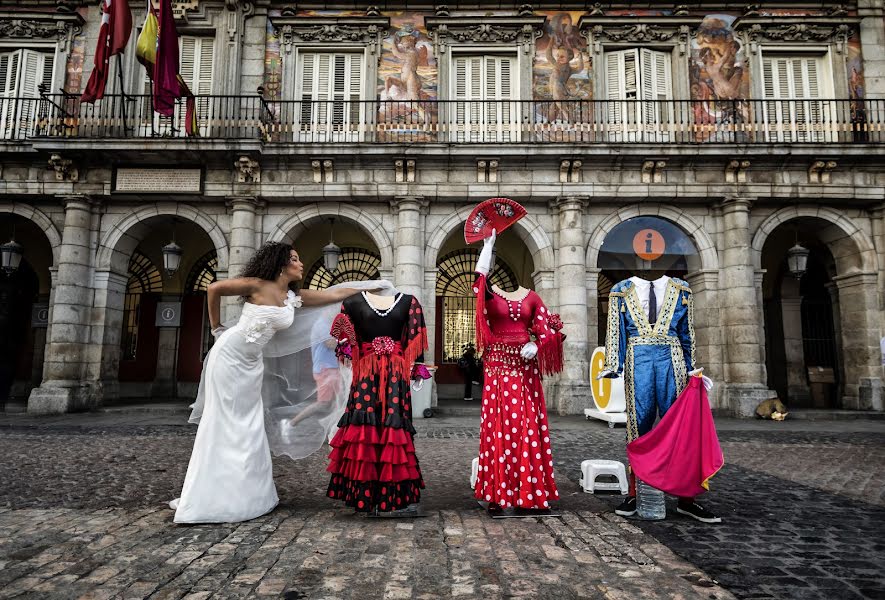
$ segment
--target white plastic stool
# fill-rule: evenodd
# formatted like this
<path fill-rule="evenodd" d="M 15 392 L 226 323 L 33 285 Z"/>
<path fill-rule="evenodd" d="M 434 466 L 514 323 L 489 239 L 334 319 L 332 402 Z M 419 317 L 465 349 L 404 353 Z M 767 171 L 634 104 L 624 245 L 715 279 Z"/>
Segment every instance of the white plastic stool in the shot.
<path fill-rule="evenodd" d="M 479 457 L 473 459 L 470 479 L 470 483 L 471 489 L 475 489 L 476 480 L 478 479 L 479 463 Z"/>
<path fill-rule="evenodd" d="M 619 491 L 626 495 L 628 491 L 628 484 L 626 470 L 624 464 L 619 461 L 591 459 L 582 461 L 581 466 L 582 477 L 580 484 L 584 491 L 588 493 L 593 493 L 598 490 L 615 491 Z M 596 482 L 596 478 L 601 475 L 611 475 L 617 477 L 617 482 Z"/>

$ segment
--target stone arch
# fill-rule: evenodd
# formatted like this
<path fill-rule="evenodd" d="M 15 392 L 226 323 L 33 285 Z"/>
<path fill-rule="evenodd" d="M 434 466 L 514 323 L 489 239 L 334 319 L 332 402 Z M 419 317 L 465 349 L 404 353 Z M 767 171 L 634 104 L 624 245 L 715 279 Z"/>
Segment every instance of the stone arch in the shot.
<path fill-rule="evenodd" d="M 875 249 L 871 238 L 849 218 L 837 210 L 822 206 L 800 205 L 782 208 L 765 219 L 755 232 L 751 243 L 752 261 L 755 269 L 762 269 L 762 252 L 765 244 L 771 234 L 777 227 L 794 219 L 805 217 L 821 219 L 833 225 L 842 233 L 843 237 L 830 236 L 822 240 L 831 248 L 839 266 L 840 275 L 846 275 L 854 272 L 877 273 L 879 268 Z M 856 262 L 849 259 L 853 256 L 857 256 Z"/>
<path fill-rule="evenodd" d="M 111 270 L 120 273 L 125 273 L 128 266 L 128 258 L 139 243 L 138 229 L 140 227 L 146 228 L 143 222 L 148 219 L 159 216 L 174 216 L 189 220 L 203 229 L 211 240 L 217 253 L 218 263 L 218 271 L 224 272 L 228 271 L 229 249 L 227 239 L 218 224 L 192 206 L 172 203 L 158 203 L 143 207 L 125 216 L 107 231 L 100 241 L 96 257 L 96 270 L 101 271 Z"/>
<path fill-rule="evenodd" d="M 552 241 L 542 227 L 531 215 L 527 215 L 512 226 L 527 247 L 532 257 L 534 264 L 535 271 L 553 270 L 555 266 Z M 425 251 L 425 270 L 435 270 L 439 250 L 457 226 L 461 228 L 474 207 L 466 206 L 458 209 L 437 226 L 428 239 Z"/>
<path fill-rule="evenodd" d="M 701 269 L 705 271 L 714 271 L 719 269 L 719 259 L 713 239 L 693 216 L 682 210 L 669 206 L 657 204 L 639 204 L 622 208 L 609 216 L 595 229 L 588 242 L 586 254 L 586 263 L 589 268 L 596 268 L 599 252 L 606 237 L 613 228 L 622 222 L 634 217 L 647 216 L 657 216 L 671 221 L 683 230 L 694 242 L 698 250 L 701 262 Z"/>
<path fill-rule="evenodd" d="M 52 250 L 53 264 L 57 264 L 60 257 L 62 238 L 60 233 L 51 220 L 46 214 L 37 208 L 29 205 L 16 203 L 8 204 L 0 204 L 0 212 L 14 214 L 25 218 L 31 221 L 41 229 L 46 236 Z"/>
<path fill-rule="evenodd" d="M 394 262 L 393 244 L 382 222 L 368 212 L 362 210 L 354 205 L 345 203 L 313 203 L 299 208 L 290 216 L 276 226 L 267 238 L 267 242 L 278 241 L 286 241 L 290 243 L 314 221 L 326 217 L 338 217 L 357 227 L 366 233 L 374 242 L 381 256 L 381 262 L 382 268 L 392 269 Z"/>

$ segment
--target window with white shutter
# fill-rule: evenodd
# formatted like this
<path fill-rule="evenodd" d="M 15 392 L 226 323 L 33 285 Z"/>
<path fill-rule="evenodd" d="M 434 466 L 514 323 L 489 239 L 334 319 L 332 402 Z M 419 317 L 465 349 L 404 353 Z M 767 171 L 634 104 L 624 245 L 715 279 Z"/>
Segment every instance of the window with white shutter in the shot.
<path fill-rule="evenodd" d="M 605 59 L 608 126 L 614 141 L 667 141 L 672 123 L 672 105 L 671 57 L 668 53 L 642 48 L 637 48 L 605 53 Z"/>
<path fill-rule="evenodd" d="M 831 81 L 827 81 L 828 73 L 823 55 L 802 55 L 786 56 L 763 53 L 762 63 L 764 103 L 763 107 L 766 130 L 769 141 L 800 142 L 818 142 L 831 140 L 837 132 L 830 126 L 836 121 L 835 108 L 831 102 L 824 101 L 830 95 Z"/>
<path fill-rule="evenodd" d="M 299 54 L 296 76 L 299 86 L 297 96 L 300 101 L 299 133 L 305 141 L 359 141 L 363 139 L 365 110 L 362 101 L 363 82 L 365 58 L 363 53 L 303 52 Z"/>
<path fill-rule="evenodd" d="M 456 55 L 453 59 L 453 114 L 451 119 L 455 141 L 488 142 L 509 142 L 518 141 L 519 106 L 517 101 L 516 58 L 511 56 L 488 56 Z"/>
<path fill-rule="evenodd" d="M 209 123 L 211 119 L 212 103 L 209 97 L 213 91 L 215 38 L 182 35 L 179 39 L 179 52 L 180 66 L 179 73 L 192 93 L 197 96 L 196 113 L 200 137 L 210 136 Z M 184 135 L 185 119 L 185 107 L 183 102 L 177 105 L 173 119 L 161 117 L 152 111 L 152 86 L 146 70 L 142 69 L 144 76 L 144 94 L 142 127 L 147 129 L 147 134 L 151 134 L 151 124 L 153 123 L 152 134 L 167 135 L 172 131 L 173 125 L 180 130 L 175 135 Z"/>
<path fill-rule="evenodd" d="M 25 49 L 21 49 L 14 51 L 0 53 L 0 138 L 24 137 L 33 133 L 39 111 L 40 85 L 44 85 L 49 93 L 53 92 L 54 53 Z"/>

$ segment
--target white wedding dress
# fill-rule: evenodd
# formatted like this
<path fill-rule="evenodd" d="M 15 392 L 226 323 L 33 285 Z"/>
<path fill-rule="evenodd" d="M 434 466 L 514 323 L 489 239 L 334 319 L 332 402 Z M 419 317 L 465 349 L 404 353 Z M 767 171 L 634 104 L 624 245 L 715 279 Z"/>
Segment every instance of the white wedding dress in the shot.
<path fill-rule="evenodd" d="M 290 327 L 294 318 L 294 308 L 300 306 L 300 298 L 290 291 L 284 307 L 245 304 L 239 321 L 217 339 L 206 359 L 201 383 L 204 402 L 194 445 L 180 498 L 172 501 L 169 505 L 176 510 L 174 518 L 175 523 L 213 523 L 246 521 L 268 513 L 278 504 L 278 496 L 273 482 L 271 454 L 264 423 L 264 409 L 261 396 L 264 365 L 262 351 L 275 332 Z"/>

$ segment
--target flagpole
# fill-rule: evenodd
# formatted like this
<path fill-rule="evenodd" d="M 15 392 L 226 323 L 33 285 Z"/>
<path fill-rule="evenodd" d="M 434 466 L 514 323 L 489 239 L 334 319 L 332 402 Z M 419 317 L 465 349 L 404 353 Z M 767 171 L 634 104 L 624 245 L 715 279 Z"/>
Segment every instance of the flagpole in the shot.
<path fill-rule="evenodd" d="M 126 109 L 127 95 L 124 84 L 123 69 L 121 54 L 116 54 L 117 60 L 118 75 L 120 83 L 122 99 L 121 104 L 121 112 L 124 136 L 126 138 L 129 130 L 127 122 L 127 113 Z"/>

